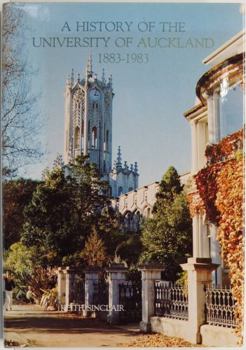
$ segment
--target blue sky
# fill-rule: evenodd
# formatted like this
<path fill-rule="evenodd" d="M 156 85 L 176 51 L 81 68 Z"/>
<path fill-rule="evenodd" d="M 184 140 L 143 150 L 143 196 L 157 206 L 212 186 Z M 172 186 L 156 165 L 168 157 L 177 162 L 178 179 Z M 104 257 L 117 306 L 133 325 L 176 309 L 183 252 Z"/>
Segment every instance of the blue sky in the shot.
<path fill-rule="evenodd" d="M 28 29 L 25 33 L 25 46 L 23 53 L 37 72 L 32 80 L 32 91 L 40 96 L 37 108 L 40 112 L 43 128 L 39 133 L 47 153 L 40 162 L 20 170 L 24 176 L 38 178 L 45 167 L 51 164 L 58 153 L 63 153 L 64 104 L 63 95 L 65 81 L 72 68 L 83 76 L 88 56 L 91 52 L 93 56 L 93 70 L 100 78 L 103 67 L 107 75 L 112 74 L 115 95 L 113 105 L 113 159 L 115 159 L 118 144 L 122 147 L 123 159 L 131 163 L 138 160 L 140 172 L 140 186 L 159 180 L 169 165 L 174 165 L 180 173 L 189 172 L 191 160 L 190 128 L 182 113 L 194 105 L 195 97 L 195 86 L 198 79 L 209 68 L 202 64 L 202 60 L 223 43 L 242 29 L 242 20 L 239 4 L 181 4 L 154 3 L 150 4 L 78 3 L 52 3 L 18 5 L 25 8 L 25 19 Z M 35 48 L 32 44 L 32 37 L 63 37 L 68 35 L 77 37 L 108 36 L 112 39 L 108 52 L 125 54 L 138 53 L 148 54 L 150 61 L 146 64 L 128 63 L 110 64 L 99 64 L 99 53 L 107 52 L 102 48 Z M 180 37 L 184 41 L 190 38 L 213 38 L 214 48 L 158 48 L 138 49 L 136 44 L 141 37 L 159 38 L 168 36 Z M 88 33 L 75 31 L 76 21 L 133 21 L 132 30 L 128 33 L 112 33 L 104 32 Z M 140 33 L 137 29 L 137 22 L 185 22 L 185 33 L 162 33 L 159 26 L 150 33 Z M 113 44 L 115 37 L 128 36 L 133 38 L 133 47 L 116 49 Z M 73 29 L 68 33 L 60 31 L 66 21 Z"/>

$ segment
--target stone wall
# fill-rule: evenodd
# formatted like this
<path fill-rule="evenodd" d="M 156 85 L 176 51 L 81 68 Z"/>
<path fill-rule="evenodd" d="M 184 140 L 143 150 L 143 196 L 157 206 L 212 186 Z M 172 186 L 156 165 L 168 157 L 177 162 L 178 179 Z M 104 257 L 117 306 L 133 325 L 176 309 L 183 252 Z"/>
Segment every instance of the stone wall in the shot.
<path fill-rule="evenodd" d="M 205 346 L 222 347 L 238 347 L 238 339 L 234 333 L 232 328 L 221 327 L 217 326 L 206 325 L 202 325 L 200 330 L 201 336 L 201 344 Z M 189 332 L 190 329 L 188 321 L 181 320 L 155 316 L 150 318 L 151 328 L 152 332 L 164 334 L 168 336 L 182 338 L 188 340 L 190 339 Z"/>

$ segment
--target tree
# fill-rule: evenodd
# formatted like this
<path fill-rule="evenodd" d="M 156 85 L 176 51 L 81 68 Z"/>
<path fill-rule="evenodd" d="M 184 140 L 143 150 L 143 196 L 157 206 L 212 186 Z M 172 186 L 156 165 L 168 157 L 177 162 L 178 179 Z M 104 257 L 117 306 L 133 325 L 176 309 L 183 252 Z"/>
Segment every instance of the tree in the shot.
<path fill-rule="evenodd" d="M 9 249 L 5 252 L 4 257 L 4 269 L 11 271 L 14 276 L 16 287 L 16 298 L 24 298 L 27 291 L 28 286 L 30 285 L 36 296 L 39 299 L 42 295 L 42 289 L 49 289 L 54 287 L 56 279 L 55 271 L 49 268 L 43 268 L 37 264 L 37 258 L 39 253 L 35 247 L 27 247 L 20 242 L 15 242 L 17 243 L 12 244 Z"/>
<path fill-rule="evenodd" d="M 104 244 L 102 240 L 97 233 L 95 228 L 94 227 L 92 232 L 87 239 L 85 243 L 85 246 L 81 254 L 82 257 L 86 263 L 87 266 L 92 267 L 102 267 L 108 261 L 108 257 L 107 257 L 105 248 Z"/>
<path fill-rule="evenodd" d="M 3 172 L 5 176 L 13 175 L 17 168 L 40 157 L 41 153 L 37 135 L 40 127 L 35 109 L 36 97 L 32 96 L 31 89 L 30 78 L 32 74 L 31 67 L 25 56 L 24 25 L 24 12 L 18 5 L 11 3 L 4 5 L 4 11 L 2 31 L 2 108 L 1 112 L 2 128 L 2 145 L 3 167 Z"/>
<path fill-rule="evenodd" d="M 32 198 L 33 193 L 38 183 L 39 182 L 28 179 L 23 179 L 21 178 L 16 180 L 8 180 L 3 181 L 3 222 L 4 244 L 4 248 L 7 249 L 11 246 L 10 245 L 20 240 L 20 235 L 22 227 L 24 220 L 24 208 L 28 205 Z"/>
<path fill-rule="evenodd" d="M 113 211 L 110 207 L 110 200 L 106 195 L 108 186 L 106 182 L 100 180 L 96 167 L 88 161 L 87 157 L 80 156 L 67 168 L 57 161 L 52 170 L 46 170 L 42 183 L 38 185 L 33 195 L 31 203 L 25 208 L 25 220 L 21 237 L 23 243 L 29 246 L 37 246 L 41 257 L 40 263 L 44 266 L 49 265 L 60 265 L 66 263 L 77 263 L 79 260 L 79 254 L 84 247 L 86 239 L 91 233 L 94 226 L 101 239 L 109 237 L 111 232 L 117 229 L 117 219 Z"/>
<path fill-rule="evenodd" d="M 120 257 L 121 259 L 127 263 L 128 267 L 135 268 L 139 259 L 141 253 L 142 247 L 141 237 L 139 233 L 129 232 L 123 232 L 122 235 L 121 239 L 115 250 L 115 255 Z"/>
<path fill-rule="evenodd" d="M 18 278 L 20 282 L 24 283 L 30 278 L 33 273 L 34 249 L 30 249 L 26 247 L 26 246 L 19 242 L 16 242 L 10 246 L 9 250 L 5 252 L 5 262 L 4 266 L 5 270 L 8 270 L 15 274 Z"/>
<path fill-rule="evenodd" d="M 160 184 L 160 189 L 157 195 L 157 200 L 153 209 L 153 217 L 144 222 L 142 234 L 143 252 L 140 261 L 143 262 L 158 262 L 164 264 L 165 268 L 165 278 L 171 280 L 175 280 L 180 269 L 179 264 L 184 261 L 185 257 L 191 253 L 192 243 L 192 224 L 186 199 L 186 196 L 180 183 L 179 175 L 174 167 L 170 167 L 164 175 Z"/>

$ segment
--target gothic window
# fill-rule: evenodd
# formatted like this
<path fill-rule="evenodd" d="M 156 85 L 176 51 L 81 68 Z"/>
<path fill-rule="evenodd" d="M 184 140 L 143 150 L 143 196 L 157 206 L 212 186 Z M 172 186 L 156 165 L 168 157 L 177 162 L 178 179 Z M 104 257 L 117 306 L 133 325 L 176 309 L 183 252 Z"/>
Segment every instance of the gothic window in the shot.
<path fill-rule="evenodd" d="M 93 102 L 92 106 L 93 108 L 93 110 L 98 110 L 98 102 Z"/>
<path fill-rule="evenodd" d="M 79 127 L 76 127 L 75 130 L 75 136 L 74 134 L 75 140 L 75 148 L 79 148 L 80 145 L 79 140 L 80 136 L 80 132 Z"/>
<path fill-rule="evenodd" d="M 103 164 L 103 170 L 105 174 L 106 171 L 106 161 L 104 159 Z"/>
<path fill-rule="evenodd" d="M 84 135 L 84 120 L 82 120 L 82 131 L 81 129 L 82 133 L 82 138 Z"/>
<path fill-rule="evenodd" d="M 106 151 L 108 151 L 109 145 L 109 130 L 107 130 L 106 133 Z"/>
<path fill-rule="evenodd" d="M 121 185 L 118 189 L 118 196 L 119 196 L 123 193 L 123 189 Z"/>
<path fill-rule="evenodd" d="M 81 133 L 82 146 L 83 148 L 84 142 L 84 120 L 82 120 Z"/>
<path fill-rule="evenodd" d="M 93 148 L 97 148 L 97 129 L 98 128 L 94 127 L 92 129 L 92 146 Z"/>
<path fill-rule="evenodd" d="M 135 228 L 134 226 L 135 231 L 137 231 L 137 233 L 140 229 L 140 222 L 141 216 L 139 211 L 138 210 L 134 216 L 135 221 L 134 224 Z"/>
<path fill-rule="evenodd" d="M 151 213 L 151 210 L 148 206 L 147 211 L 147 218 L 149 218 Z"/>
<path fill-rule="evenodd" d="M 131 231 L 132 221 L 132 214 L 129 212 L 127 212 L 124 218 L 124 221 L 125 231 Z"/>
<path fill-rule="evenodd" d="M 144 197 L 145 202 L 147 202 L 148 196 L 147 190 L 146 192 L 145 190 Z"/>
<path fill-rule="evenodd" d="M 109 196 L 112 197 L 112 188 L 113 187 L 109 186 Z"/>
<path fill-rule="evenodd" d="M 89 129 L 88 136 L 88 142 L 90 139 L 90 119 L 88 122 L 88 131 Z"/>

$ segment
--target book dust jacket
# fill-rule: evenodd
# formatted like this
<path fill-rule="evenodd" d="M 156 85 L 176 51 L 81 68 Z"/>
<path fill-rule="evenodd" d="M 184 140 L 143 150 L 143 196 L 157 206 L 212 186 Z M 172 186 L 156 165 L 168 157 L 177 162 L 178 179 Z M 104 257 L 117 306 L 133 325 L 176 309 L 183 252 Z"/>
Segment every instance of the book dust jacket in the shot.
<path fill-rule="evenodd" d="M 2 162 L 3 271 L 2 276 L 3 308 L 3 335 L 5 347 L 79 347 L 238 347 L 244 345 L 244 221 L 243 208 L 244 170 L 244 97 L 245 5 L 238 3 L 105 3 L 48 3 L 14 2 L 3 4 L 2 19 L 2 106 L 1 110 Z"/>

